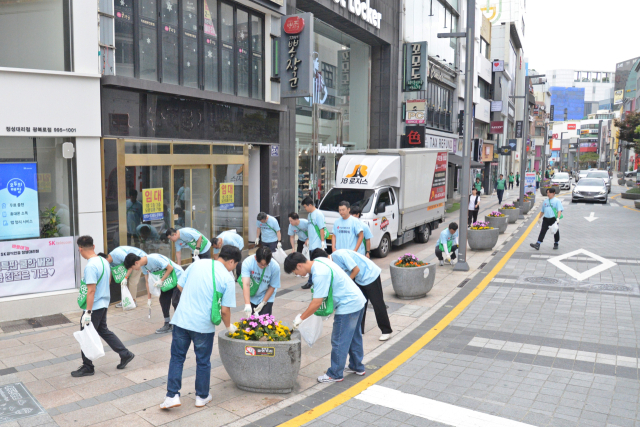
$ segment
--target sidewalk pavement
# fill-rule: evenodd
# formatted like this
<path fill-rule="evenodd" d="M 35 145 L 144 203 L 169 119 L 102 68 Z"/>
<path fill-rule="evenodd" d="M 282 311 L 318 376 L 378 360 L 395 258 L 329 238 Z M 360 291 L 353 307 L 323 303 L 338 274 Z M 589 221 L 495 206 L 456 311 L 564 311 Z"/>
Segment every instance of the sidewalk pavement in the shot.
<path fill-rule="evenodd" d="M 47 425 L 70 426 L 102 425 L 106 426 L 193 425 L 214 426 L 227 425 L 240 426 L 250 424 L 304 399 L 317 397 L 328 385 L 317 383 L 316 378 L 330 366 L 330 340 L 332 321 L 325 322 L 321 339 L 311 348 L 303 345 L 301 370 L 295 390 L 287 395 L 248 393 L 236 388 L 223 368 L 215 343 L 212 356 L 211 393 L 214 399 L 206 408 L 198 409 L 194 406 L 195 354 L 190 350 L 185 365 L 181 407 L 166 411 L 158 409 L 165 395 L 171 335 L 156 335 L 155 330 L 162 325 L 162 313 L 155 298 L 150 320 L 145 297 L 138 299 L 139 308 L 126 312 L 110 307 L 108 325 L 137 357 L 123 370 L 117 370 L 118 356 L 105 346 L 106 356 L 96 361 L 96 373 L 93 377 L 72 378 L 69 373 L 80 365 L 79 347 L 72 335 L 77 330 L 81 312 L 64 313 L 71 323 L 55 326 L 11 333 L 0 333 L 0 385 L 21 382 L 47 413 L 2 424 L 2 427 Z M 373 313 L 368 316 L 364 338 L 365 362 L 369 363 L 404 340 L 410 339 L 413 331 L 462 289 L 457 286 L 467 279 L 471 280 L 480 272 L 479 268 L 494 256 L 492 252 L 467 251 L 468 272 L 453 272 L 450 266 L 438 267 L 436 283 L 426 298 L 408 301 L 396 298 L 390 283 L 389 264 L 401 254 L 413 251 L 420 259 L 435 262 L 434 248 L 439 234 L 449 222 L 458 220 L 459 211 L 448 215 L 444 224 L 434 232 L 427 244 L 409 244 L 393 249 L 387 258 L 374 260 L 382 269 L 383 290 L 394 332 L 391 340 L 383 343 L 378 340 L 380 334 Z M 277 319 L 289 323 L 309 304 L 310 293 L 299 288 L 304 280 L 283 274 L 282 283 L 274 305 L 274 314 Z M 483 196 L 481 216 L 497 208 L 496 196 Z M 522 225 L 519 221 L 501 235 L 496 248 L 501 248 Z M 232 311 L 232 321 L 237 321 L 242 315 L 242 298 L 239 288 L 236 297 L 238 307 Z M 373 371 L 379 366 L 369 364 L 366 369 Z M 518 197 L 514 191 L 511 199 Z"/>

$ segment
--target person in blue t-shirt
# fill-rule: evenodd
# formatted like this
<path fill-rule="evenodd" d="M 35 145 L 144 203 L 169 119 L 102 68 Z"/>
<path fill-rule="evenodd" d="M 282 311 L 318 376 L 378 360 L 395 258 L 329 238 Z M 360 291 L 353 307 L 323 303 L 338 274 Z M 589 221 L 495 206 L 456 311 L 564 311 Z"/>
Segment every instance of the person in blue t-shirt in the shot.
<path fill-rule="evenodd" d="M 129 243 L 133 243 L 132 241 L 134 236 L 137 236 L 137 227 L 143 220 L 143 207 L 141 203 L 137 200 L 138 191 L 133 188 L 129 190 L 129 198 L 126 203 L 127 231 Z"/>
<path fill-rule="evenodd" d="M 447 229 L 441 232 L 435 248 L 435 254 L 440 262 L 440 266 L 444 265 L 445 260 L 452 265 L 454 265 L 458 248 L 458 240 L 459 236 L 458 229 L 458 224 L 452 221 L 449 225 Z"/>
<path fill-rule="evenodd" d="M 81 331 L 92 322 L 99 336 L 109 345 L 112 350 L 120 356 L 122 362 L 116 367 L 123 370 L 129 362 L 134 359 L 134 354 L 126 348 L 119 338 L 107 328 L 107 311 L 110 301 L 110 289 L 109 285 L 111 272 L 108 261 L 96 254 L 93 238 L 85 235 L 78 238 L 77 242 L 79 254 L 87 261 L 84 271 L 84 281 L 87 287 L 86 304 L 80 323 Z M 75 371 L 71 372 L 72 377 L 94 376 L 95 370 L 93 363 L 82 353 L 82 365 Z"/>
<path fill-rule="evenodd" d="M 332 251 L 343 249 L 353 250 L 357 252 L 363 243 L 363 227 L 359 220 L 351 216 L 350 211 L 350 204 L 346 200 L 339 203 L 338 211 L 341 217 L 334 222 L 332 238 Z"/>
<path fill-rule="evenodd" d="M 360 219 L 361 215 L 361 208 L 358 206 L 351 206 L 350 212 L 353 217 L 359 220 L 362 226 L 363 230 L 363 242 L 359 247 L 357 252 L 369 258 L 370 258 L 371 246 L 371 240 L 373 236 L 369 226 L 365 222 Z"/>
<path fill-rule="evenodd" d="M 244 240 L 241 235 L 237 234 L 236 230 L 228 230 L 221 233 L 215 238 L 211 239 L 211 246 L 213 249 L 213 255 L 214 259 L 218 259 L 218 254 L 223 246 L 228 245 L 238 248 L 241 252 L 244 247 Z M 241 266 L 240 262 L 236 268 L 236 277 L 240 277 L 241 271 Z"/>
<path fill-rule="evenodd" d="M 326 258 L 317 258 L 313 261 L 307 260 L 305 256 L 296 252 L 287 256 L 284 265 L 284 269 L 287 274 L 293 273 L 301 276 L 312 273 L 313 285 L 313 298 L 308 307 L 302 314 L 298 314 L 293 322 L 293 327 L 298 328 L 302 321 L 314 315 L 328 296 L 331 288 L 335 313 L 331 341 L 332 345 L 331 358 L 331 366 L 324 375 L 318 377 L 318 382 L 329 383 L 343 381 L 344 373 L 354 373 L 358 375 L 365 375 L 365 368 L 362 362 L 364 354 L 361 326 L 366 299 L 353 281 L 338 265 Z M 344 368 L 349 354 L 349 366 Z"/>
<path fill-rule="evenodd" d="M 166 398 L 159 408 L 166 409 L 180 406 L 180 392 L 182 385 L 183 365 L 192 342 L 197 364 L 195 383 L 196 407 L 203 407 L 213 399 L 210 393 L 211 357 L 216 326 L 211 322 L 212 303 L 214 296 L 214 275 L 215 277 L 215 291 L 222 294 L 220 312 L 223 323 L 230 334 L 236 333 L 237 328 L 231 321 L 231 307 L 236 307 L 235 287 L 231 273 L 240 262 L 242 252 L 236 247 L 229 245 L 222 247 L 217 260 L 196 260 L 178 280 L 177 290 L 182 293 L 181 302 L 171 322 L 173 326 L 170 362 L 168 372 Z"/>
<path fill-rule="evenodd" d="M 136 236 L 141 243 L 153 241 L 160 241 L 160 236 L 153 225 L 145 223 L 141 223 L 136 228 Z"/>
<path fill-rule="evenodd" d="M 165 256 L 160 254 L 151 254 L 141 257 L 131 253 L 125 257 L 124 265 L 126 269 L 140 270 L 145 277 L 148 289 L 149 287 L 148 281 L 150 273 L 160 279 L 153 285 L 161 289 L 166 286 L 168 289 L 161 291 L 159 301 L 164 317 L 164 326 L 155 331 L 157 335 L 171 332 L 170 315 L 170 308 L 172 304 L 174 308 L 174 313 L 177 308 L 180 300 L 180 293 L 177 288 L 177 282 L 184 273 L 184 269 Z M 176 276 L 175 280 L 171 277 L 174 272 Z"/>
<path fill-rule="evenodd" d="M 302 206 L 308 214 L 308 231 L 309 243 L 308 245 L 310 253 L 317 248 L 321 248 L 325 250 L 327 247 L 326 242 L 325 225 L 325 219 L 323 214 L 314 205 L 311 197 L 307 196 L 302 201 Z M 312 285 L 312 277 L 310 272 L 309 274 L 308 282 L 302 286 L 302 289 L 310 289 Z"/>
<path fill-rule="evenodd" d="M 563 218 L 562 212 L 564 210 L 561 202 L 556 198 L 555 189 L 550 187 L 547 191 L 548 198 L 543 201 L 540 221 L 541 221 L 541 228 L 536 244 L 535 242 L 529 245 L 538 251 L 550 226 L 557 222 L 559 226 L 560 218 Z M 554 244 L 553 249 L 558 249 L 559 247 L 560 233 L 559 235 L 559 228 L 554 235 Z"/>
<path fill-rule="evenodd" d="M 311 255 L 311 260 L 320 257 L 324 257 L 330 259 L 344 270 L 356 284 L 366 298 L 365 309 L 361 325 L 363 335 L 365 326 L 367 306 L 369 301 L 371 301 L 375 313 L 377 324 L 382 333 L 379 339 L 381 341 L 385 341 L 389 339 L 392 332 L 389 318 L 384 300 L 380 276 L 381 270 L 377 265 L 360 253 L 344 249 L 333 251 L 331 255 L 327 255 L 322 249 L 316 249 Z"/>
<path fill-rule="evenodd" d="M 108 254 L 99 253 L 99 255 L 106 259 L 110 264 L 111 268 L 117 267 L 124 264 L 124 259 L 129 253 L 133 253 L 141 257 L 148 255 L 139 248 L 128 246 L 119 246 Z M 128 287 L 129 281 L 129 277 L 134 287 L 133 291 L 129 290 L 133 297 L 135 298 L 137 294 L 137 287 L 141 276 L 140 272 L 129 268 L 124 278 L 119 284 L 123 287 Z M 151 307 L 151 295 L 147 285 L 148 307 Z M 116 308 L 122 308 L 122 302 L 116 303 Z"/>
<path fill-rule="evenodd" d="M 176 256 L 176 261 L 178 265 L 181 265 L 182 257 L 181 252 L 183 248 L 187 248 L 191 250 L 194 257 L 198 257 L 201 259 L 210 259 L 211 255 L 210 251 L 211 243 L 200 231 L 192 228 L 185 227 L 178 230 L 170 228 L 166 231 L 166 235 L 169 240 L 175 244 Z"/>
<path fill-rule="evenodd" d="M 256 251 L 255 255 L 247 258 L 242 262 L 242 274 L 243 294 L 245 303 L 244 314 L 248 317 L 254 312 L 259 315 L 268 314 L 272 315 L 272 309 L 277 290 L 280 286 L 280 267 L 278 263 L 272 259 L 272 254 L 270 249 L 266 247 L 261 247 Z M 252 296 L 250 294 L 252 286 L 258 286 L 257 292 Z"/>
<path fill-rule="evenodd" d="M 292 249 L 296 247 L 296 252 L 302 253 L 302 251 L 305 245 L 308 247 L 309 241 L 308 232 L 309 222 L 305 219 L 300 219 L 298 213 L 293 212 L 288 215 L 289 219 L 288 235 L 290 236 L 290 242 Z M 295 236 L 297 233 L 297 246 L 295 240 Z"/>
<path fill-rule="evenodd" d="M 275 217 L 270 216 L 263 212 L 260 212 L 257 216 L 257 233 L 255 242 L 255 246 L 258 247 L 261 242 L 263 246 L 267 247 L 273 252 L 282 247 L 281 240 L 281 233 L 279 224 Z"/>

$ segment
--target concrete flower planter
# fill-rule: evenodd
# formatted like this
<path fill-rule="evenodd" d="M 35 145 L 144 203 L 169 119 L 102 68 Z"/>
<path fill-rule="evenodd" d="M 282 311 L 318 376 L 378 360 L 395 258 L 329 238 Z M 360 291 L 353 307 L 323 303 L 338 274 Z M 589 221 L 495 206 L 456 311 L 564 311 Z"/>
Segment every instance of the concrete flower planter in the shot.
<path fill-rule="evenodd" d="M 621 193 L 621 198 L 631 200 L 640 200 L 640 194 L 630 193 Z"/>
<path fill-rule="evenodd" d="M 522 209 L 523 215 L 526 215 L 530 210 L 533 204 L 531 201 L 526 201 L 524 203 L 523 201 L 521 208 L 520 206 L 521 211 Z"/>
<path fill-rule="evenodd" d="M 626 186 L 630 188 L 636 187 L 634 186 L 636 185 L 635 181 L 628 180 L 627 182 L 626 180 Z"/>
<path fill-rule="evenodd" d="M 622 178 L 624 177 L 624 173 L 620 172 L 618 174 L 617 172 L 617 176 L 618 178 Z"/>
<path fill-rule="evenodd" d="M 432 263 L 425 266 L 417 267 L 397 267 L 393 264 L 397 261 L 394 261 L 390 266 L 391 279 L 393 288 L 398 298 L 403 299 L 416 299 L 424 297 L 432 288 L 435 280 L 436 272 L 436 264 Z"/>
<path fill-rule="evenodd" d="M 485 216 L 485 222 L 489 223 L 490 226 L 494 228 L 499 230 L 499 234 L 503 234 L 506 230 L 508 225 L 508 218 L 507 216 L 501 217 L 497 217 Z"/>
<path fill-rule="evenodd" d="M 619 178 L 618 181 L 618 185 L 625 185 L 625 179 L 623 178 Z"/>
<path fill-rule="evenodd" d="M 539 189 L 542 196 L 545 197 L 547 194 L 547 188 L 543 187 L 540 187 Z"/>
<path fill-rule="evenodd" d="M 492 228 L 494 229 L 479 230 L 469 229 L 467 232 L 468 243 L 470 248 L 475 251 L 490 250 L 496 245 L 500 233 L 498 228 Z"/>
<path fill-rule="evenodd" d="M 519 208 L 511 209 L 501 209 L 497 210 L 509 218 L 508 219 L 508 223 L 511 224 L 515 223 L 518 218 L 520 213 L 520 209 Z"/>
<path fill-rule="evenodd" d="M 226 333 L 217 335 L 220 358 L 229 376 L 239 389 L 252 392 L 286 394 L 292 391 L 296 383 L 301 363 L 301 337 L 299 331 L 294 331 L 290 341 L 248 341 L 229 338 Z"/>

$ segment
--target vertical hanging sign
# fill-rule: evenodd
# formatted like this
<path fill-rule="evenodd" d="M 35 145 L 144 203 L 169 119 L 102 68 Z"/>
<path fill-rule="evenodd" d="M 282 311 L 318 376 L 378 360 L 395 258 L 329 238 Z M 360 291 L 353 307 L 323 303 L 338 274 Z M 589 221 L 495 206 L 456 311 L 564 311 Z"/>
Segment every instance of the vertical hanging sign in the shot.
<path fill-rule="evenodd" d="M 281 98 L 308 97 L 313 93 L 312 41 L 313 35 L 313 13 L 302 13 L 297 15 L 290 15 L 281 17 L 282 33 L 280 40 L 281 51 L 279 60 L 281 73 Z"/>
<path fill-rule="evenodd" d="M 422 90 L 427 78 L 427 71 L 426 66 L 428 57 L 427 46 L 427 42 L 405 43 L 404 48 L 404 57 L 403 90 L 406 91 L 417 91 Z"/>

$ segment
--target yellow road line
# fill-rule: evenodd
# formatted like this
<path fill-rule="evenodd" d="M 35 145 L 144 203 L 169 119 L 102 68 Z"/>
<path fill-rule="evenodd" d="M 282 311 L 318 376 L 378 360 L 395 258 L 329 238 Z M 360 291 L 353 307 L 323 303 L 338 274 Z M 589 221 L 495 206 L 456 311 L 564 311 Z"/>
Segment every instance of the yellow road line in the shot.
<path fill-rule="evenodd" d="M 621 194 L 616 194 L 616 195 L 609 197 L 612 199 L 620 196 L 622 194 L 620 193 Z"/>
<path fill-rule="evenodd" d="M 640 210 L 626 206 L 622 206 L 622 207 L 636 212 L 640 212 Z"/>
<path fill-rule="evenodd" d="M 356 396 L 372 385 L 380 381 L 405 362 L 431 341 L 457 317 L 488 285 L 492 279 L 496 276 L 527 237 L 537 222 L 534 220 L 520 238 L 484 279 L 477 285 L 475 289 L 445 316 L 442 320 L 405 350 L 378 370 L 348 389 L 324 403 L 280 425 L 282 427 L 289 427 L 300 426 L 312 421 Z"/>

